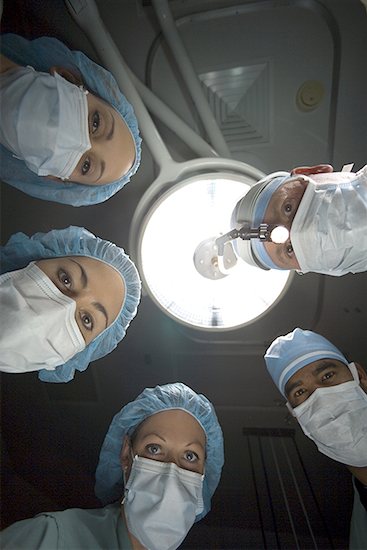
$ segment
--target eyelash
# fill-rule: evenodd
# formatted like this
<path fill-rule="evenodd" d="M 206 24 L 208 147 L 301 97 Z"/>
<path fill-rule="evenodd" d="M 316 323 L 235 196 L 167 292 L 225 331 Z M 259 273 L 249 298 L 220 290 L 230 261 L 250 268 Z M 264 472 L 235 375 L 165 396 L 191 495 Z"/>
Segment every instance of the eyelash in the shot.
<path fill-rule="evenodd" d="M 100 125 L 100 115 L 98 111 L 95 111 L 92 116 L 91 123 L 91 127 L 90 132 L 93 134 L 99 129 Z"/>
<path fill-rule="evenodd" d="M 81 172 L 83 176 L 87 175 L 88 171 L 89 172 L 91 166 L 91 162 L 89 158 L 90 157 L 86 157 L 83 162 L 81 168 Z"/>
<path fill-rule="evenodd" d="M 300 388 L 302 389 L 297 390 L 294 395 L 294 397 L 299 397 L 304 394 L 306 390 L 304 388 Z"/>
<path fill-rule="evenodd" d="M 185 458 L 185 459 L 189 461 L 187 462 L 193 463 L 198 461 L 199 459 L 199 457 L 195 452 L 191 451 L 187 451 L 186 450 L 185 455 L 189 454 L 193 455 L 194 459 L 195 460 L 189 460 L 186 455 Z"/>
<path fill-rule="evenodd" d="M 60 269 L 58 273 L 58 276 L 59 280 L 64 287 L 68 290 L 70 290 L 72 286 L 72 279 L 68 273 L 63 269 Z M 66 278 L 69 282 L 67 284 L 65 281 Z"/>
<path fill-rule="evenodd" d="M 292 209 L 292 204 L 288 202 L 284 206 L 284 210 L 286 214 L 288 214 L 292 213 L 293 207 Z M 288 207 L 290 208 L 288 211 Z"/>
<path fill-rule="evenodd" d="M 287 243 L 285 248 L 286 252 L 287 255 L 289 256 L 293 256 L 294 252 L 293 248 L 291 243 L 289 243 L 291 242 Z"/>
<path fill-rule="evenodd" d="M 324 380 L 328 380 L 332 378 L 335 374 L 335 372 L 334 371 L 330 371 L 326 373 L 325 372 L 323 376 L 322 377 L 323 382 Z"/>
<path fill-rule="evenodd" d="M 80 318 L 84 328 L 89 331 L 93 331 L 94 325 L 93 317 L 87 312 L 80 312 Z M 88 319 L 88 323 L 85 322 L 86 319 Z"/>
<path fill-rule="evenodd" d="M 155 444 L 150 444 L 146 446 L 146 450 L 151 454 L 156 455 L 160 452 L 161 452 L 161 447 L 159 445 Z M 153 453 L 152 448 L 154 448 L 158 449 L 158 452 L 154 452 Z"/>

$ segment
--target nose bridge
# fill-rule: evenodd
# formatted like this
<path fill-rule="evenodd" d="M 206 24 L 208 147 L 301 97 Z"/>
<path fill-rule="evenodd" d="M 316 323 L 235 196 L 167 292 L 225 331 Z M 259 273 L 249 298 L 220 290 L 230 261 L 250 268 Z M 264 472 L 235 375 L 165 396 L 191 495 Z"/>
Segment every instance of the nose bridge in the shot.
<path fill-rule="evenodd" d="M 90 305 L 93 301 L 93 297 L 89 288 L 81 288 L 74 292 L 71 297 L 76 301 L 77 308 L 81 308 L 90 306 Z"/>
<path fill-rule="evenodd" d="M 178 466 L 180 466 L 179 461 L 179 457 L 178 453 L 173 450 L 175 449 L 169 449 L 166 455 L 165 462 L 173 463 L 177 465 Z"/>
<path fill-rule="evenodd" d="M 316 389 L 323 387 L 322 383 L 315 378 L 311 378 L 309 382 L 308 383 L 308 387 L 309 395 L 312 395 Z"/>

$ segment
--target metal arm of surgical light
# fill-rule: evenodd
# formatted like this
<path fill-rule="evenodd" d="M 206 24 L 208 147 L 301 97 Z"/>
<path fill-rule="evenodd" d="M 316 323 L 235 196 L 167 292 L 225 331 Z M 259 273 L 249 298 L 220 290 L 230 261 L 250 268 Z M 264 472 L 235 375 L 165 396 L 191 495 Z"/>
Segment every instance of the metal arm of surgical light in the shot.
<path fill-rule="evenodd" d="M 154 113 L 158 114 L 163 104 L 154 94 L 134 77 L 101 19 L 95 0 L 65 0 L 69 12 L 94 45 L 103 63 L 114 75 L 121 89 L 134 108 L 144 140 L 159 168 L 159 176 L 149 187 L 136 208 L 131 226 L 132 241 L 130 248 L 132 255 L 136 249 L 136 256 L 139 256 L 137 237 L 141 232 L 147 209 L 166 188 L 196 173 L 227 172 L 255 182 L 265 175 L 259 170 L 243 162 L 230 159 L 227 145 L 220 147 L 222 154 L 226 153 L 227 158 L 215 157 L 216 153 L 207 143 L 182 121 L 165 106 L 161 111 L 162 119 L 169 126 L 188 144 L 190 143 L 196 151 L 200 151 L 201 158 L 183 162 L 176 162 L 171 156 L 149 114 L 144 101 Z M 167 37 L 171 46 L 173 42 L 179 42 L 181 46 L 176 47 L 180 60 L 176 59 L 182 71 L 184 65 L 190 65 L 185 74 L 190 81 L 190 91 L 193 95 L 195 104 L 203 105 L 207 102 L 203 96 L 199 102 L 197 95 L 199 88 L 191 83 L 197 79 L 188 56 L 184 53 L 180 38 L 172 20 L 172 16 L 168 17 L 169 9 L 168 3 L 156 2 L 155 7 L 156 11 L 163 10 L 161 16 L 157 15 L 159 19 L 163 19 Z M 217 134 L 221 132 L 216 124 L 207 121 L 214 116 L 205 109 L 199 111 L 204 125 L 213 142 L 224 144 Z M 203 154 L 210 158 L 202 158 Z"/>

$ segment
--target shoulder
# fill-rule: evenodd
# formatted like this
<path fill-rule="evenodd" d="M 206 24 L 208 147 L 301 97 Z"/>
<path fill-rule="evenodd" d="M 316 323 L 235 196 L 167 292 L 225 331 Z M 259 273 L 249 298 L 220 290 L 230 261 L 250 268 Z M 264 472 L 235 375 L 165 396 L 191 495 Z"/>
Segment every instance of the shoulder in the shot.
<path fill-rule="evenodd" d="M 17 549 L 18 550 L 55 550 L 59 548 L 59 534 L 57 522 L 52 514 L 41 514 L 33 518 L 20 521 L 15 523 L 3 531 L 0 536 L 1 546 L 3 550 Z"/>

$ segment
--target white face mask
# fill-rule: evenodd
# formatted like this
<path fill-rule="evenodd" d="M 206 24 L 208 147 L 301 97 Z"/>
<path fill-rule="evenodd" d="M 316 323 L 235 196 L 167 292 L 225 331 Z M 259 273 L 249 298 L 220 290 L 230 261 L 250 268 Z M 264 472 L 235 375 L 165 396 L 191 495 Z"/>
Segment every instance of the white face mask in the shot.
<path fill-rule="evenodd" d="M 287 404 L 290 411 L 297 419 L 304 433 L 315 442 L 320 452 L 333 459 L 344 464 L 359 467 L 367 467 L 367 395 L 360 386 L 358 374 L 355 364 L 351 363 L 349 367 L 353 375 L 354 380 L 330 387 L 324 388 L 317 388 L 307 400 L 293 409 Z"/>
<path fill-rule="evenodd" d="M 63 364 L 77 353 L 85 348 L 85 342 L 75 319 L 76 302 L 63 294 L 58 289 L 52 282 L 35 264 L 31 263 L 26 268 L 5 274 L 0 276 L 0 370 L 13 373 L 33 371 L 43 369 L 53 370 L 57 366 Z"/>
<path fill-rule="evenodd" d="M 125 494 L 123 502 L 126 520 L 129 531 L 149 550 L 175 550 L 184 539 L 194 522 L 197 515 L 203 511 L 202 487 L 204 475 L 193 472 L 180 468 L 174 463 L 166 463 L 135 456 L 129 478 L 125 486 Z"/>
<path fill-rule="evenodd" d="M 367 165 L 356 174 L 345 172 L 313 175 L 307 186 L 293 221 L 291 228 L 290 236 L 294 252 L 303 273 L 309 271 L 338 276 L 348 273 L 367 271 Z"/>
<path fill-rule="evenodd" d="M 88 126 L 88 108 L 86 92 L 57 74 L 53 75 L 36 71 L 30 67 L 9 70 L 0 76 L 0 111 L 1 115 L 0 142 L 26 164 L 30 170 L 41 176 L 51 175 L 64 179 L 68 179 L 84 153 L 91 148 Z"/>

